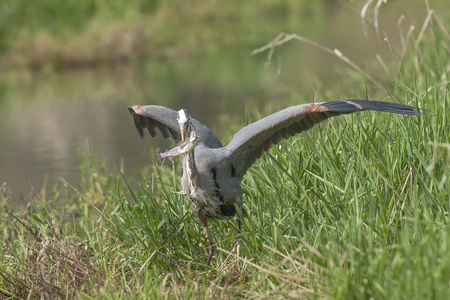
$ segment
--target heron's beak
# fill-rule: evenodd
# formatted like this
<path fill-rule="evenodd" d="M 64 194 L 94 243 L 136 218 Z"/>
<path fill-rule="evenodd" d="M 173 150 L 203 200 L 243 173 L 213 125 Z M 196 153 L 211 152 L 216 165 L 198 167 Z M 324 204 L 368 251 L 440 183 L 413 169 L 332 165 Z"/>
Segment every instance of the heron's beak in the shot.
<path fill-rule="evenodd" d="M 183 142 L 187 140 L 188 140 L 189 131 L 190 127 L 190 123 L 189 121 L 184 123 L 183 124 L 181 128 L 181 139 Z"/>

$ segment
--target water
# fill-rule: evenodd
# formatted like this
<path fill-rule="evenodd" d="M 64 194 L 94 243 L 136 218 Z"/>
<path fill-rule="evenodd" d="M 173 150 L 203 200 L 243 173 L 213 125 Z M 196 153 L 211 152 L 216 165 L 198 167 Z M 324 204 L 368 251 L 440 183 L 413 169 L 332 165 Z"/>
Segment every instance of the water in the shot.
<path fill-rule="evenodd" d="M 18 202 L 25 202 L 33 186 L 38 192 L 43 188 L 44 178 L 51 186 L 61 177 L 75 186 L 80 180 L 80 160 L 77 152 L 87 153 L 87 142 L 105 160 L 109 171 L 113 170 L 113 163 L 117 164 L 123 159 L 126 177 L 130 177 L 142 168 L 152 163 L 153 158 L 150 154 L 150 149 L 157 147 L 162 151 L 171 148 L 175 142 L 160 138 L 150 139 L 148 133 L 145 140 L 140 139 L 134 125 L 133 120 L 126 107 L 133 104 L 154 104 L 167 106 L 177 110 L 183 107 L 189 108 L 192 114 L 214 129 L 219 113 L 229 110 L 241 99 L 230 100 L 217 108 L 217 102 L 208 99 L 221 99 L 221 88 L 217 88 L 217 93 L 203 80 L 196 79 L 200 83 L 180 82 L 170 73 L 165 76 L 144 74 L 130 67 L 121 67 L 116 69 L 100 70 L 80 70 L 76 72 L 36 74 L 29 78 L 27 74 L 13 74 L 9 76 L 24 76 L 5 80 L 13 83 L 2 87 L 0 129 L 0 185 L 6 183 Z M 159 67 L 168 66 L 161 62 Z"/>
<path fill-rule="evenodd" d="M 343 62 L 313 47 L 297 42 L 292 42 L 276 50 L 271 67 L 265 68 L 266 53 L 250 57 L 251 50 L 270 41 L 262 33 L 260 38 L 251 38 L 256 43 L 249 45 L 242 37 L 234 44 L 203 52 L 200 49 L 197 56 L 175 60 L 151 60 L 137 66 L 127 65 L 112 68 L 79 70 L 60 73 L 49 71 L 34 73 L 23 71 L 13 71 L 0 75 L 0 185 L 6 183 L 19 203 L 25 203 L 32 186 L 39 192 L 46 181 L 51 186 L 61 177 L 76 187 L 80 180 L 78 149 L 86 153 L 86 140 L 106 161 L 108 170 L 113 170 L 113 162 L 117 163 L 123 158 L 127 178 L 139 171 L 141 167 L 151 164 L 150 149 L 158 147 L 163 151 L 174 145 L 160 138 L 140 140 L 126 106 L 134 104 L 158 104 L 177 110 L 181 108 L 189 109 L 192 116 L 213 129 L 221 139 L 235 131 L 243 124 L 247 112 L 254 116 L 262 116 L 288 105 L 313 101 L 315 92 L 322 101 L 354 96 L 346 86 L 339 87 L 339 82 L 350 78 L 338 77 L 338 69 L 347 67 Z M 379 53 L 387 63 L 392 62 L 392 57 L 386 44 L 369 30 L 369 37 L 364 36 L 360 20 L 347 9 L 340 7 L 333 11 L 325 10 L 321 19 L 314 23 L 314 28 L 278 24 L 280 32 L 291 30 L 331 48 L 336 48 L 359 64 L 375 61 L 375 55 Z M 398 46 L 396 22 L 400 11 L 413 15 L 415 19 L 423 21 L 426 15 L 425 4 L 414 6 L 395 3 L 390 10 L 381 14 L 383 28 L 390 36 L 394 47 Z M 337 86 L 331 95 L 326 86 Z"/>

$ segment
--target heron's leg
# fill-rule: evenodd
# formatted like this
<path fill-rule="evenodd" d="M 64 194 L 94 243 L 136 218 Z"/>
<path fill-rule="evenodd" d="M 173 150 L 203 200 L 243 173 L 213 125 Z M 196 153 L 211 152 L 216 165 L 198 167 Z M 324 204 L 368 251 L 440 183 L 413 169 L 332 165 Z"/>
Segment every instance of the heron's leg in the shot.
<path fill-rule="evenodd" d="M 242 223 L 240 218 L 238 215 L 238 229 L 237 236 L 233 244 L 233 248 L 239 241 L 239 237 L 240 238 Z M 240 207 L 241 211 L 243 217 L 248 217 L 248 215 L 244 208 L 242 207 Z"/>
<path fill-rule="evenodd" d="M 207 221 L 207 217 L 205 214 L 201 213 L 198 212 L 197 214 L 206 231 L 207 238 L 210 246 L 209 247 L 209 256 L 207 261 L 206 263 L 209 267 L 215 248 L 215 246 L 213 246 L 213 242 L 208 226 Z"/>

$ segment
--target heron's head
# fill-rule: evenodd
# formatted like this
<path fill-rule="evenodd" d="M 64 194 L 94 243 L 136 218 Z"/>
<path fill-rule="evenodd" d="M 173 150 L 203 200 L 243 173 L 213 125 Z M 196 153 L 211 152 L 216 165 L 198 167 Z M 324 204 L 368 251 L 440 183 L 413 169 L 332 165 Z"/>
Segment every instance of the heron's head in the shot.
<path fill-rule="evenodd" d="M 186 141 L 190 132 L 191 126 L 191 120 L 189 112 L 185 109 L 180 109 L 182 110 L 178 111 L 178 117 L 177 119 L 180 127 L 181 139 L 182 141 Z"/>

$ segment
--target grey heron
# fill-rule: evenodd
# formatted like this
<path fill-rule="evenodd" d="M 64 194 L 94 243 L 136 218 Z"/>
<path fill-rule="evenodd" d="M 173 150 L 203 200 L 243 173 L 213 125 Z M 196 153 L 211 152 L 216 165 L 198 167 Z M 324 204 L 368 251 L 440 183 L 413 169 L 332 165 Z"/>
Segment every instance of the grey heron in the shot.
<path fill-rule="evenodd" d="M 274 145 L 282 140 L 307 130 L 326 119 L 336 116 L 366 110 L 377 111 L 408 115 L 422 115 L 421 109 L 406 105 L 379 101 L 357 100 L 341 100 L 337 101 L 303 104 L 286 108 L 244 127 L 235 134 L 229 144 L 224 146 L 212 131 L 200 122 L 190 116 L 187 110 L 183 109 L 178 112 L 162 106 L 150 105 L 143 106 L 139 105 L 129 106 L 129 111 L 133 116 L 139 135 L 143 138 L 145 129 L 155 138 L 157 127 L 165 139 L 171 137 L 185 141 L 190 132 L 192 126 L 199 143 L 183 153 L 183 172 L 181 180 L 183 191 L 191 200 L 195 211 L 205 229 L 209 245 L 209 253 L 207 265 L 209 265 L 215 249 L 212 237 L 208 227 L 208 217 L 223 219 L 228 219 L 234 216 L 239 208 L 244 218 L 247 214 L 243 206 L 243 193 L 241 187 L 241 179 L 252 164 Z"/>

